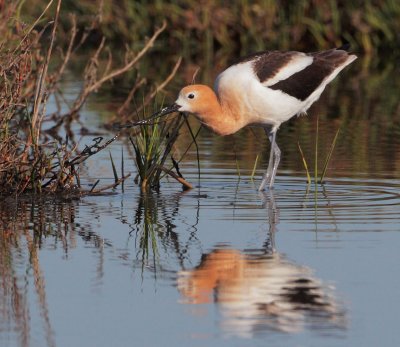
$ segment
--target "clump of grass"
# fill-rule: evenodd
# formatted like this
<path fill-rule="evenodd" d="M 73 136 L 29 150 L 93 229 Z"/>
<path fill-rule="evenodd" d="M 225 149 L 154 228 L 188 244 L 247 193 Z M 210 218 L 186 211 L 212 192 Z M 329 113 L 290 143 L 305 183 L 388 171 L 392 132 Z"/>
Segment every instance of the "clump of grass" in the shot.
<path fill-rule="evenodd" d="M 183 159 L 175 160 L 173 153 L 173 149 L 181 128 L 185 124 L 190 127 L 183 114 L 182 113 L 170 120 L 162 119 L 158 119 L 150 124 L 144 124 L 140 126 L 139 131 L 134 137 L 129 137 L 135 152 L 135 162 L 137 167 L 138 173 L 136 180 L 140 185 L 143 191 L 150 189 L 158 189 L 160 186 L 160 179 L 166 175 L 170 176 L 182 184 L 183 189 L 193 189 L 192 185 L 185 180 L 179 170 L 179 162 Z M 166 162 L 169 157 L 172 163 L 170 168 L 166 167 Z M 198 132 L 193 137 L 193 142 L 195 142 Z M 190 146 L 189 146 L 183 155 L 185 155 Z M 193 133 L 189 127 L 191 135 Z"/>

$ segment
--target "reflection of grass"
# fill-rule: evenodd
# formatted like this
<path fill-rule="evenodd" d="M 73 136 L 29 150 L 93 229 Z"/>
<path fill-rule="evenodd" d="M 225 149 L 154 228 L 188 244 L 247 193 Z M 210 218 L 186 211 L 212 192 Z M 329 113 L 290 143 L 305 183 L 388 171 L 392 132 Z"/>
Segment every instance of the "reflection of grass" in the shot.
<path fill-rule="evenodd" d="M 181 198 L 185 196 L 187 192 L 177 192 L 165 195 L 161 192 L 155 192 L 151 190 L 147 192 L 141 191 L 138 197 L 129 235 L 134 239 L 135 245 L 136 265 L 142 269 L 142 275 L 144 274 L 144 270 L 153 272 L 155 276 L 160 268 L 164 274 L 168 274 L 169 270 L 165 271 L 171 258 L 175 259 L 174 263 L 179 264 L 184 268 L 184 262 L 188 260 L 187 255 L 192 247 L 197 247 L 199 241 L 196 235 L 199 211 L 197 210 L 196 216 L 193 226 L 187 223 L 189 216 L 183 217 L 180 212 L 181 202 Z M 182 233 L 178 231 L 178 226 L 182 217 L 186 220 L 184 223 L 190 232 L 189 238 L 184 242 L 181 241 L 181 237 L 185 237 Z"/>
<path fill-rule="evenodd" d="M 40 251 L 44 245 L 52 245 L 50 249 L 57 249 L 62 245 L 65 255 L 69 254 L 75 246 L 75 240 L 76 230 L 73 221 L 76 216 L 75 204 L 64 202 L 60 204 L 57 200 L 45 202 L 36 198 L 34 203 L 27 200 L 11 198 L 0 203 L 0 247 L 0 317 L 3 327 L 8 327 L 9 333 L 19 337 L 15 340 L 22 346 L 30 346 L 37 337 L 35 333 L 38 326 L 44 330 L 40 333 L 47 341 L 46 346 L 56 346 L 46 288 L 45 274 L 42 269 Z M 41 325 L 35 321 L 37 313 L 40 318 Z M 89 230 L 85 224 L 85 229 L 89 234 Z"/>
<path fill-rule="evenodd" d="M 141 222 L 141 231 L 139 241 L 139 249 L 142 253 L 141 262 L 143 267 L 148 261 L 151 254 L 154 262 L 155 262 L 158 256 L 158 249 L 157 240 L 158 238 L 156 229 L 157 227 L 158 214 L 157 207 L 155 204 L 156 200 L 151 196 L 146 194 L 142 194 L 140 201 L 140 205 L 138 208 L 137 223 Z"/>
<path fill-rule="evenodd" d="M 141 264 L 142 274 L 146 266 L 150 266 L 154 272 L 156 272 L 160 254 L 159 243 L 163 244 L 167 238 L 175 234 L 165 226 L 161 226 L 159 219 L 159 204 L 163 205 L 167 203 L 161 199 L 159 195 L 153 195 L 152 192 L 144 192 L 142 191 L 139 198 L 134 222 L 136 226 L 136 241 L 138 239 L 136 256 L 140 263 Z"/>

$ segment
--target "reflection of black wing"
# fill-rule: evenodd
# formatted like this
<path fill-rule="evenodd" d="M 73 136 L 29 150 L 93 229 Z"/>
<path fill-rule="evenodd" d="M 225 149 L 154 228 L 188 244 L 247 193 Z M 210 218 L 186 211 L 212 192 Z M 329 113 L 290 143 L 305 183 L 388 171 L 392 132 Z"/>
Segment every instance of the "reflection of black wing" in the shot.
<path fill-rule="evenodd" d="M 324 307 L 328 308 L 332 305 L 327 301 L 327 299 L 320 287 L 314 282 L 307 278 L 299 278 L 290 283 L 290 286 L 283 288 L 281 296 L 285 298 L 289 302 L 293 304 L 294 309 L 299 309 L 313 311 L 320 310 Z"/>

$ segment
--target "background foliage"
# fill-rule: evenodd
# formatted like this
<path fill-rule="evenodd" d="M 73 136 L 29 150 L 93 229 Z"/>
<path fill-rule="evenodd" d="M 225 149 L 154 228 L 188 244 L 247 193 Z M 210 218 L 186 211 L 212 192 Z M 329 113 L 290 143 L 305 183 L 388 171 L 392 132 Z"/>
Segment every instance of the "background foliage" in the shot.
<path fill-rule="evenodd" d="M 200 51 L 228 50 L 240 54 L 245 54 L 249 51 L 264 49 L 291 49 L 302 50 L 323 49 L 340 45 L 344 40 L 350 42 L 354 49 L 370 54 L 379 51 L 387 51 L 399 53 L 400 39 L 400 2 L 396 0 L 368 0 L 364 1 L 326 0 L 258 0 L 254 1 L 244 0 L 231 1 L 221 0 L 175 0 L 169 1 L 149 0 L 84 0 L 80 1 L 64 0 L 62 21 L 67 29 L 69 25 L 68 12 L 78 13 L 79 26 L 83 28 L 96 17 L 96 24 L 91 35 L 94 41 L 104 34 L 112 43 L 134 45 L 140 43 L 145 36 L 151 35 L 155 26 L 159 25 L 163 20 L 167 20 L 168 29 L 159 45 L 177 51 L 184 56 L 196 55 Z M 25 18 L 37 17 L 47 0 L 31 0 L 23 5 L 22 10 Z"/>

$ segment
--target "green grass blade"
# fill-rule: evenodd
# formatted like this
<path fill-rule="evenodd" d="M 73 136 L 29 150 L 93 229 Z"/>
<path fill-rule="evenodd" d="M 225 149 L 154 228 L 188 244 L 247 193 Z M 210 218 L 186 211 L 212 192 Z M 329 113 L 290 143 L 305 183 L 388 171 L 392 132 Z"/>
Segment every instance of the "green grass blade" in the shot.
<path fill-rule="evenodd" d="M 116 182 L 119 180 L 116 168 L 112 157 L 111 152 L 109 152 L 112 168 L 114 176 L 115 183 Z"/>
<path fill-rule="evenodd" d="M 196 141 L 197 133 L 196 136 L 195 136 L 189 123 L 186 116 L 184 116 L 185 121 L 188 128 L 193 141 L 195 145 L 197 158 L 198 170 L 198 175 L 199 183 L 201 178 L 200 164 L 200 160 L 199 149 Z"/>
<path fill-rule="evenodd" d="M 255 172 L 257 168 L 259 158 L 259 154 L 257 154 L 253 168 L 251 175 L 251 180 L 254 180 Z"/>
<path fill-rule="evenodd" d="M 236 143 L 235 138 L 233 138 L 233 150 L 235 159 L 236 169 L 238 177 L 239 182 L 241 178 L 240 166 L 237 154 Z"/>
<path fill-rule="evenodd" d="M 301 147 L 299 141 L 298 143 L 298 147 L 300 154 L 302 158 L 303 165 L 305 169 L 307 177 L 307 185 L 308 187 L 311 183 L 311 179 L 310 174 L 306 160 Z"/>
<path fill-rule="evenodd" d="M 319 133 L 319 116 L 317 116 L 316 128 L 315 143 L 315 158 L 314 177 L 314 181 L 316 189 L 317 191 L 318 175 L 318 151 Z"/>
<path fill-rule="evenodd" d="M 101 180 L 97 180 L 93 185 L 91 188 L 90 193 L 92 193 L 93 192 L 95 188 L 98 184 L 100 181 Z"/>
<path fill-rule="evenodd" d="M 338 129 L 333 140 L 327 157 L 325 161 L 322 173 L 320 179 L 320 183 L 323 183 L 323 180 L 325 176 L 332 154 L 334 150 L 339 133 L 340 132 L 340 128 L 338 128 Z"/>
<path fill-rule="evenodd" d="M 129 137 L 129 139 L 132 145 L 135 152 L 135 163 L 136 163 L 139 176 L 143 181 L 144 177 L 144 167 L 140 151 L 138 147 L 135 143 L 132 137 Z"/>
<path fill-rule="evenodd" d="M 125 166 L 124 159 L 124 151 L 122 146 L 121 149 L 121 177 L 124 177 L 125 175 L 124 173 L 125 169 L 124 171 Z"/>

